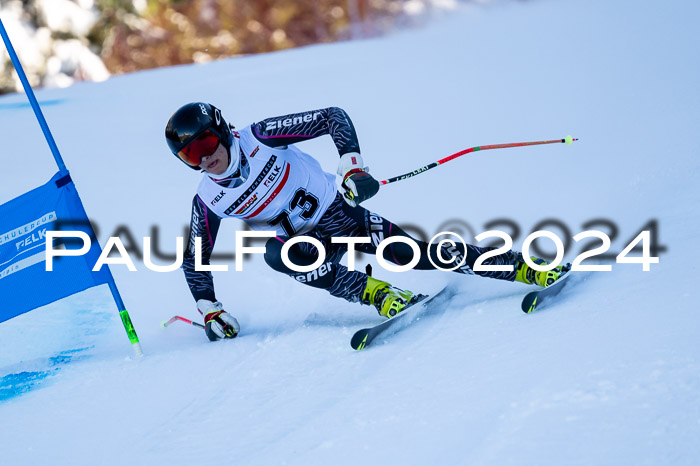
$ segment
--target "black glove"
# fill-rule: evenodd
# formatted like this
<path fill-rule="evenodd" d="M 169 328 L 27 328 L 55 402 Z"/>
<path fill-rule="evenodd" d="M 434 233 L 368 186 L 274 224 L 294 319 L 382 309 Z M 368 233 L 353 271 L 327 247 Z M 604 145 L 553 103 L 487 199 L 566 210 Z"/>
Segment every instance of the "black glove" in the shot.
<path fill-rule="evenodd" d="M 375 195 L 379 189 L 379 184 L 368 172 L 368 167 L 365 167 L 363 160 L 360 154 L 356 152 L 349 152 L 341 156 L 337 172 L 343 179 L 341 186 L 344 200 L 350 205 L 354 207 Z"/>
<path fill-rule="evenodd" d="M 239 324 L 235 317 L 224 311 L 222 303 L 202 299 L 197 302 L 198 311 L 204 316 L 205 328 L 205 332 L 210 341 L 215 341 L 224 338 L 235 338 L 240 330 Z"/>
<path fill-rule="evenodd" d="M 343 197 L 348 204 L 354 207 L 375 195 L 379 189 L 379 183 L 367 172 L 361 168 L 355 168 L 346 173 L 341 186 L 344 190 Z"/>

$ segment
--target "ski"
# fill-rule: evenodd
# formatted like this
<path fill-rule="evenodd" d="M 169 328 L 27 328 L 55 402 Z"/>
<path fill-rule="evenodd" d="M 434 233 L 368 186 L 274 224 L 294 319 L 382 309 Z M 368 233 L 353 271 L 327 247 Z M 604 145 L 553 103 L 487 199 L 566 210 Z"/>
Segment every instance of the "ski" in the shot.
<path fill-rule="evenodd" d="M 417 299 L 415 300 L 394 317 L 384 321 L 372 327 L 360 329 L 353 336 L 351 340 L 351 345 L 353 349 L 358 350 L 364 349 L 379 335 L 399 322 L 407 322 L 407 316 L 414 315 L 420 308 L 424 308 L 433 300 L 445 292 L 448 287 L 444 287 L 436 293 L 432 295 L 418 295 Z"/>
<path fill-rule="evenodd" d="M 521 305 L 522 312 L 531 313 L 537 309 L 546 301 L 559 294 L 566 285 L 571 274 L 567 273 L 551 285 L 542 289 L 528 293 L 524 298 Z"/>

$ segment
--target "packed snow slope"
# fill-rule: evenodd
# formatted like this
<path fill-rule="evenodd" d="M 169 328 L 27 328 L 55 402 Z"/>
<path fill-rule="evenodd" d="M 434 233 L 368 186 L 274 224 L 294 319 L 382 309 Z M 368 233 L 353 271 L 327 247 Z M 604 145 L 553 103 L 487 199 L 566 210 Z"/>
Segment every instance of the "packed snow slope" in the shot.
<path fill-rule="evenodd" d="M 134 359 L 106 286 L 94 289 L 0 324 L 0 448 L 3 464 L 540 464 L 697 464 L 700 459 L 700 330 L 697 247 L 700 199 L 698 149 L 698 1 L 641 2 L 596 0 L 542 1 L 465 7 L 421 30 L 408 31 L 385 38 L 327 45 L 115 77 L 106 82 L 36 93 L 102 243 L 124 224 L 139 243 L 157 225 L 161 250 L 174 253 L 175 237 L 182 235 L 199 177 L 169 154 L 162 135 L 167 118 L 183 103 L 198 100 L 214 102 L 237 127 L 271 116 L 330 106 L 344 107 L 357 128 L 364 157 L 376 178 L 393 177 L 470 146 L 575 136 L 577 143 L 474 153 L 411 179 L 385 187 L 365 206 L 400 224 L 415 224 L 432 236 L 444 222 L 465 221 L 479 234 L 495 219 L 510 219 L 522 229 L 513 247 L 542 219 L 559 219 L 573 235 L 592 227 L 612 234 L 610 225 L 584 226 L 593 219 L 606 219 L 619 228 L 609 252 L 619 253 L 647 222 L 656 219 L 660 262 L 644 273 L 640 264 L 613 264 L 612 271 L 581 275 L 555 305 L 528 316 L 518 309 L 527 286 L 440 272 L 388 273 L 375 264 L 375 275 L 405 288 L 429 293 L 450 282 L 458 292 L 449 304 L 362 353 L 349 348 L 352 332 L 380 320 L 373 309 L 340 301 L 268 269 L 260 256 L 244 263 L 244 271 L 216 273 L 217 296 L 242 324 L 239 339 L 209 344 L 201 331 L 181 323 L 164 330 L 159 323 L 175 314 L 199 318 L 181 272 L 154 273 L 137 261 L 137 273 L 115 265 L 113 271 L 143 345 L 146 357 Z M 47 181 L 54 172 L 53 161 L 23 95 L 0 97 L 1 158 L 0 203 Z M 329 137 L 301 145 L 334 173 L 338 156 Z M 232 253 L 239 222 L 226 221 L 216 251 Z M 565 258 L 572 260 L 582 249 L 573 240 Z"/>

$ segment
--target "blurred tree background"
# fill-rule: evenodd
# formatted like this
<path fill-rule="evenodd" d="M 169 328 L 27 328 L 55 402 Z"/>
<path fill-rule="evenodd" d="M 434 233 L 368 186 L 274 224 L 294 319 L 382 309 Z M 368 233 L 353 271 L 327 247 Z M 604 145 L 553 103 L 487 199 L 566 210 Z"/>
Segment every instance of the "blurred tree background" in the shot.
<path fill-rule="evenodd" d="M 137 3 L 129 0 L 97 0 L 97 5 L 102 14 L 100 22 L 92 29 L 90 43 L 101 44 L 101 55 L 110 73 L 120 73 L 155 67 L 206 61 L 225 57 L 273 51 L 312 44 L 379 35 L 398 23 L 415 22 L 417 17 L 433 7 L 434 2 L 415 0 L 324 0 L 302 1 L 278 0 L 150 0 L 141 2 L 141 12 L 137 11 Z"/>
<path fill-rule="evenodd" d="M 310 0 L 302 1 L 280 0 L 0 0 L 0 13 L 33 86 L 66 86 L 75 81 L 106 79 L 110 75 L 164 66 L 192 63 L 201 63 L 226 57 L 273 51 L 314 44 L 378 36 L 394 28 L 420 24 L 436 12 L 456 8 L 459 3 L 487 3 L 492 0 Z M 4 48 L 0 54 L 0 93 L 21 90 Z"/>

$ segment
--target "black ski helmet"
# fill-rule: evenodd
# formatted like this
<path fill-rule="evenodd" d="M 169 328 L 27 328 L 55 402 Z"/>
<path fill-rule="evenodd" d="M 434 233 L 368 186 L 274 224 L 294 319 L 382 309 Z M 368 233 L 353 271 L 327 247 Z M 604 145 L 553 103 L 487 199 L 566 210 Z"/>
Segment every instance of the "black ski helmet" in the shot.
<path fill-rule="evenodd" d="M 222 116 L 219 109 L 210 104 L 201 102 L 193 102 L 180 107 L 170 118 L 166 126 L 165 133 L 166 140 L 171 152 L 189 167 L 199 171 L 199 167 L 191 166 L 179 157 L 178 153 L 207 130 L 211 130 L 218 136 L 228 151 L 232 143 L 232 134 L 229 126 Z"/>

